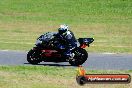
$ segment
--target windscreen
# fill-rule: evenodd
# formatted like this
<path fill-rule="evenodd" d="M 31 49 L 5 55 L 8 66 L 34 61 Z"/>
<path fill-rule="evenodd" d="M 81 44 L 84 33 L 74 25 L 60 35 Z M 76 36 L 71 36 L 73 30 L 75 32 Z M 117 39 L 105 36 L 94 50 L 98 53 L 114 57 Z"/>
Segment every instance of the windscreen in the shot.
<path fill-rule="evenodd" d="M 54 34 L 57 34 L 54 32 L 48 32 L 46 33 L 41 35 L 37 40 L 44 41 L 48 42 L 48 41 L 52 39 Z"/>

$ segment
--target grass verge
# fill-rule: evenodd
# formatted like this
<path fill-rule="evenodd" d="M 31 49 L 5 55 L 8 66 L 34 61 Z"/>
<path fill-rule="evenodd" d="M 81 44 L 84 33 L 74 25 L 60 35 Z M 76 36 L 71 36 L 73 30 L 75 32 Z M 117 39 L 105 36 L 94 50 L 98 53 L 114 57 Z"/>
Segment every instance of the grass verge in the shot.
<path fill-rule="evenodd" d="M 132 86 L 131 82 L 130 84 L 87 84 L 83 86 L 82 87 L 77 84 L 75 79 L 76 73 L 76 68 L 64 67 L 57 67 L 39 66 L 0 66 L 0 87 L 3 88 L 71 88 L 75 87 L 76 88 L 109 88 L 131 88 Z M 130 70 L 111 70 L 87 70 L 87 73 L 92 74 L 96 74 L 100 73 L 101 74 L 105 73 L 112 74 L 117 73 L 122 74 L 126 73 L 132 75 L 132 71 Z"/>
<path fill-rule="evenodd" d="M 83 37 L 94 37 L 95 39 L 94 46 L 86 50 L 88 50 L 92 52 L 105 52 L 132 53 L 132 40 L 131 42 L 132 36 L 132 8 L 132 4 L 131 0 L 36 0 L 12 0 L 14 1 L 8 0 L 2 0 L 0 4 L 0 45 L 1 43 L 0 49 L 21 50 L 29 50 L 33 45 L 37 37 L 41 34 L 45 32 L 52 31 L 57 31 L 58 26 L 63 23 L 65 23 L 69 25 L 71 30 L 75 33 L 76 38 Z"/>

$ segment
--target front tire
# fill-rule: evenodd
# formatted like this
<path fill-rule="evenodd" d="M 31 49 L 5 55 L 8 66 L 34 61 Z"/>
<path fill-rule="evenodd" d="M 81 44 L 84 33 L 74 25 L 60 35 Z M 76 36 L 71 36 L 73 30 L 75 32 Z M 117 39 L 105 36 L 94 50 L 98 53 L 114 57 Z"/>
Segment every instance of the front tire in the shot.
<path fill-rule="evenodd" d="M 72 53 L 76 54 L 75 55 L 72 60 L 69 61 L 69 63 L 73 66 L 77 66 L 81 65 L 87 60 L 88 56 L 88 54 L 86 50 L 81 48 L 78 48 L 74 49 Z"/>
<path fill-rule="evenodd" d="M 38 51 L 37 53 L 37 50 L 34 50 L 32 49 L 28 52 L 27 57 L 27 61 L 31 64 L 35 64 L 33 65 L 40 63 L 41 61 L 40 55 Z"/>

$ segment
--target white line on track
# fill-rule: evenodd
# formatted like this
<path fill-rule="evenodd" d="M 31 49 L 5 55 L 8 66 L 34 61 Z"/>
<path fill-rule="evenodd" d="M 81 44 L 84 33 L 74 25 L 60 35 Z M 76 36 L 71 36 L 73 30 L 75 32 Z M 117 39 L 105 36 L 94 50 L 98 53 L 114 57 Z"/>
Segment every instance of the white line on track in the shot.
<path fill-rule="evenodd" d="M 3 52 L 8 51 L 10 50 L 8 50 L 0 50 L 1 51 L 5 51 Z"/>
<path fill-rule="evenodd" d="M 23 42 L 10 42 L 0 41 L 0 43 L 7 43 L 18 44 L 30 44 L 30 45 L 35 43 Z"/>
<path fill-rule="evenodd" d="M 113 54 L 117 54 L 115 53 L 106 52 L 101 54 L 107 54 L 109 55 Z"/>
<path fill-rule="evenodd" d="M 109 46 L 105 45 L 91 45 L 91 46 L 95 47 L 94 46 L 107 47 L 120 47 L 118 48 L 122 47 L 120 48 L 129 47 L 127 48 L 131 47 L 132 47 L 132 46 L 123 46 L 119 45 L 117 46 L 113 45 L 111 46 L 107 45 Z"/>
<path fill-rule="evenodd" d="M 0 50 L 1 53 L 2 51 L 5 52 L 26 52 L 28 51 L 20 50 Z"/>

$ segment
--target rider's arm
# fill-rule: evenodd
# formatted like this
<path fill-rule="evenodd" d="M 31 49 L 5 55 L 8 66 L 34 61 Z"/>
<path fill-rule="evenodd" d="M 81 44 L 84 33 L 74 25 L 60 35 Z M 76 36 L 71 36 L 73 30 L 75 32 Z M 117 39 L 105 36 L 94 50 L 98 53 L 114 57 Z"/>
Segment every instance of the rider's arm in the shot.
<path fill-rule="evenodd" d="M 73 36 L 70 32 L 66 34 L 68 35 L 65 36 L 65 38 L 70 46 L 73 47 L 77 46 L 76 45 L 75 41 L 76 43 L 76 41 L 74 37 L 74 34 Z"/>

